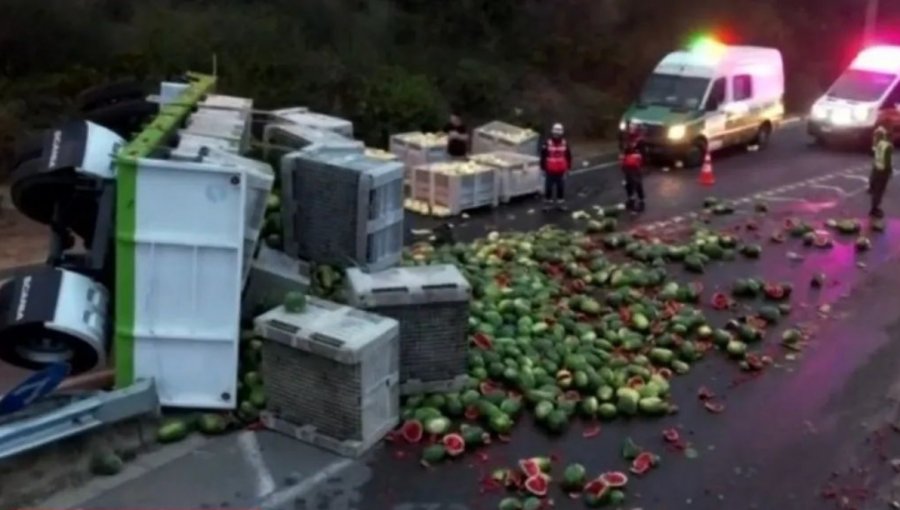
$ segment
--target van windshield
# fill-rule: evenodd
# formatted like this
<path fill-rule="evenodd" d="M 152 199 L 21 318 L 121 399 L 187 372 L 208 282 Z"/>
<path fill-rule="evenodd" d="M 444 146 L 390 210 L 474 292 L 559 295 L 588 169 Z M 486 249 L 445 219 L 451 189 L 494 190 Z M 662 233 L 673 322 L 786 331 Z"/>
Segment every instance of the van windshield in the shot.
<path fill-rule="evenodd" d="M 854 69 L 849 69 L 841 75 L 828 92 L 826 96 L 855 101 L 871 102 L 880 99 L 894 81 L 897 75 Z"/>
<path fill-rule="evenodd" d="M 668 74 L 652 73 L 646 83 L 637 102 L 642 105 L 650 105 L 665 106 L 677 109 L 683 109 L 694 110 L 699 109 L 709 84 L 709 78 L 689 77 Z"/>

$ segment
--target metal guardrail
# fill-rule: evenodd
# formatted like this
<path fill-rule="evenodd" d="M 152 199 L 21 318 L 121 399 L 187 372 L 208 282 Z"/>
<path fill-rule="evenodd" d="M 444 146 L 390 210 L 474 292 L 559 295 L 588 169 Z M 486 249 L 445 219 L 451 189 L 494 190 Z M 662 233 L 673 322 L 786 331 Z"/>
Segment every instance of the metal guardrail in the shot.
<path fill-rule="evenodd" d="M 5 417 L 0 422 L 0 461 L 40 447 L 45 445 L 131 418 L 158 412 L 159 403 L 154 382 L 149 380 L 139 380 L 129 387 L 115 391 L 84 394 L 53 396 L 38 402 L 19 412 Z"/>

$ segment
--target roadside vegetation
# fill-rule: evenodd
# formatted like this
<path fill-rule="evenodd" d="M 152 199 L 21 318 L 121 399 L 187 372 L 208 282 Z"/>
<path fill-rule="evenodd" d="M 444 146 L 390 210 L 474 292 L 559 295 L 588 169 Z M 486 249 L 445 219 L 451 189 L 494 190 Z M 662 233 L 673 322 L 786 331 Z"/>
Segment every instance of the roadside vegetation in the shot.
<path fill-rule="evenodd" d="M 66 116 L 77 93 L 88 86 L 128 77 L 152 80 L 189 70 L 211 71 L 214 55 L 225 93 L 253 97 L 261 107 L 301 105 L 354 119 L 361 137 L 379 146 L 391 132 L 440 127 L 449 108 L 461 110 L 472 123 L 495 117 L 536 128 L 557 120 L 566 123 L 572 136 L 609 137 L 623 108 L 659 58 L 699 33 L 716 32 L 735 42 L 776 46 L 783 51 L 788 69 L 788 105 L 795 110 L 805 109 L 857 49 L 865 13 L 859 1 L 698 0 L 626 2 L 622 0 L 457 0 L 437 3 L 432 0 L 76 0 L 6 0 L 0 23 L 0 176 L 6 171 L 14 142 L 26 131 L 51 124 Z M 900 5 L 882 2 L 883 25 L 900 18 Z"/>

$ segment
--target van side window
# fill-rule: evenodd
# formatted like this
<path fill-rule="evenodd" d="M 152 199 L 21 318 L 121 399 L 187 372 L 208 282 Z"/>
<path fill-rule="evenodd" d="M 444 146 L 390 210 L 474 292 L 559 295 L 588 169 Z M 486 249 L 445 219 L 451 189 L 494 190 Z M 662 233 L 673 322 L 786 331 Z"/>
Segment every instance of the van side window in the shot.
<path fill-rule="evenodd" d="M 706 111 L 716 111 L 724 104 L 726 97 L 726 82 L 725 78 L 718 78 L 713 82 L 706 104 Z"/>
<path fill-rule="evenodd" d="M 753 86 L 752 77 L 749 75 L 735 75 L 732 80 L 732 96 L 734 101 L 740 101 L 752 98 L 753 94 Z"/>

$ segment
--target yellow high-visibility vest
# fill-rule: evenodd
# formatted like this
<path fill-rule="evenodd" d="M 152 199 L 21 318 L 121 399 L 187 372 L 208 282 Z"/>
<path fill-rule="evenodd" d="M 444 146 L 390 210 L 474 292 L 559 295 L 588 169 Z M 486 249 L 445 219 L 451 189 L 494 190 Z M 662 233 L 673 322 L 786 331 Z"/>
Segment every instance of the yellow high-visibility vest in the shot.
<path fill-rule="evenodd" d="M 888 153 L 892 148 L 892 143 L 882 139 L 881 141 L 877 142 L 873 148 L 874 156 L 874 163 L 875 169 L 881 171 L 887 169 L 887 159 Z"/>

